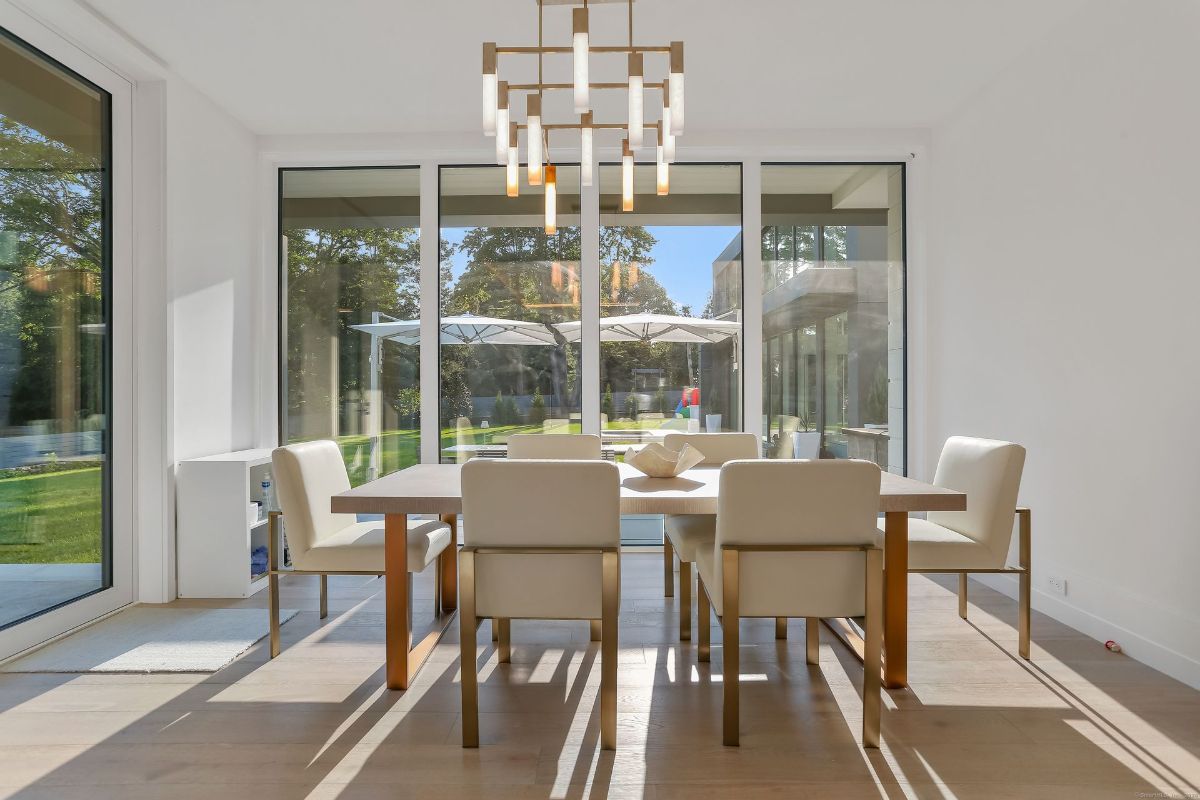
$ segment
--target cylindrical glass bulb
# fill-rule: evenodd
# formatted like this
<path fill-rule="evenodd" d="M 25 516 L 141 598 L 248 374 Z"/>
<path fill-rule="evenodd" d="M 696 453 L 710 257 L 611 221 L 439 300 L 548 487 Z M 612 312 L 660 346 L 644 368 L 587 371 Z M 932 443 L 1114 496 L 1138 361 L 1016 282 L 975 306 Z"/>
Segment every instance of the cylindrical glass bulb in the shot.
<path fill-rule="evenodd" d="M 503 165 L 507 159 L 509 143 L 509 110 L 506 108 L 499 108 L 496 112 L 496 162 Z"/>
<path fill-rule="evenodd" d="M 627 154 L 622 156 L 622 211 L 628 212 L 633 210 L 634 188 L 634 162 L 632 154 Z"/>
<path fill-rule="evenodd" d="M 670 128 L 672 135 L 677 136 L 682 135 L 684 131 L 684 74 L 672 72 L 669 78 L 671 121 Z"/>
<path fill-rule="evenodd" d="M 643 136 L 643 78 L 639 75 L 631 75 L 629 79 L 628 98 L 628 136 L 630 147 L 635 148 L 642 146 Z"/>
<path fill-rule="evenodd" d="M 581 184 L 584 186 L 591 186 L 593 179 L 593 129 L 585 127 L 581 131 Z"/>
<path fill-rule="evenodd" d="M 515 197 L 519 196 L 519 157 L 517 144 L 513 140 L 508 148 L 508 152 L 506 170 L 506 192 L 508 197 Z"/>
<path fill-rule="evenodd" d="M 588 111 L 590 106 L 589 85 L 589 35 L 587 31 L 573 33 L 573 60 L 574 110 L 578 114 Z"/>
<path fill-rule="evenodd" d="M 657 161 L 656 182 L 658 195 L 669 195 L 669 167 L 664 155 L 664 145 L 657 145 Z"/>
<path fill-rule="evenodd" d="M 540 116 L 529 116 L 527 124 L 528 141 L 527 148 L 528 170 L 528 181 L 531 186 L 542 185 L 542 130 Z"/>
<path fill-rule="evenodd" d="M 496 135 L 497 125 L 497 76 L 494 72 L 482 75 L 482 109 L 483 127 L 485 135 L 490 136 Z"/>
<path fill-rule="evenodd" d="M 557 205 L 556 188 L 556 168 L 553 164 L 545 169 L 546 176 L 544 193 L 545 197 L 545 234 L 550 235 L 556 235 L 556 209 Z"/>

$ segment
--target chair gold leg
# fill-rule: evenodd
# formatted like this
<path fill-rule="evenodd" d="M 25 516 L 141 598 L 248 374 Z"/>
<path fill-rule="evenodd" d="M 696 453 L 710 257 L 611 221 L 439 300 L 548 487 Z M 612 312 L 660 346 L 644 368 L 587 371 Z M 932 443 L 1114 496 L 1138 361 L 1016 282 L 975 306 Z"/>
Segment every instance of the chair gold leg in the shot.
<path fill-rule="evenodd" d="M 325 619 L 328 615 L 328 575 L 319 575 L 320 587 L 320 619 Z"/>
<path fill-rule="evenodd" d="M 499 663 L 511 663 L 511 620 L 507 618 L 503 618 L 496 621 L 498 630 L 498 643 L 497 648 Z"/>
<path fill-rule="evenodd" d="M 1029 509 L 1018 509 L 1019 529 L 1019 559 L 1022 572 L 1019 577 L 1019 656 L 1026 660 L 1030 659 L 1031 592 L 1031 513 Z"/>
<path fill-rule="evenodd" d="M 820 620 L 816 617 L 808 617 L 805 619 L 806 635 L 806 663 L 809 665 L 819 665 L 819 634 Z"/>
<path fill-rule="evenodd" d="M 881 652 L 883 633 L 883 553 L 876 548 L 866 552 L 866 614 L 865 625 L 863 698 L 864 706 L 863 729 L 863 747 L 878 748 L 880 743 L 881 705 Z"/>
<path fill-rule="evenodd" d="M 275 658 L 280 652 L 279 594 L 279 577 L 278 573 L 279 563 L 277 543 L 277 513 L 268 512 L 268 558 L 269 632 L 270 657 Z"/>
<path fill-rule="evenodd" d="M 739 600 L 739 551 L 726 549 L 722 553 L 723 584 L 722 589 L 723 611 L 722 618 L 723 644 L 722 648 L 723 664 L 723 743 L 727 746 L 738 746 L 740 737 L 739 690 L 740 667 L 739 660 L 740 633 Z"/>
<path fill-rule="evenodd" d="M 602 641 L 602 620 L 589 620 L 589 635 L 590 641 L 597 642 Z"/>
<path fill-rule="evenodd" d="M 775 638 L 778 640 L 787 640 L 787 633 L 788 617 L 775 617 Z"/>
<path fill-rule="evenodd" d="M 462 714 L 462 743 L 464 748 L 475 748 L 479 746 L 478 714 L 478 681 L 476 657 L 476 628 L 474 562 L 474 552 L 465 551 L 461 554 L 459 563 L 460 593 L 459 625 L 460 629 L 460 679 Z"/>
<path fill-rule="evenodd" d="M 678 596 L 679 612 L 679 635 L 680 641 L 691 641 L 691 619 L 692 563 L 681 560 L 679 564 L 679 592 Z"/>
<path fill-rule="evenodd" d="M 601 676 L 601 748 L 607 750 L 616 750 L 618 627 L 620 581 L 618 553 L 605 551 L 602 555 L 602 597 Z"/>
<path fill-rule="evenodd" d="M 664 534 L 663 550 L 664 558 L 664 597 L 674 597 L 674 549 L 670 539 Z"/>
<path fill-rule="evenodd" d="M 699 662 L 710 662 L 710 655 L 711 605 L 707 590 L 701 579 L 697 575 L 697 628 L 698 644 L 697 657 Z"/>
<path fill-rule="evenodd" d="M 445 550 L 437 556 L 434 566 L 434 601 L 433 605 L 435 621 L 443 611 L 442 601 L 443 593 L 442 587 L 443 581 L 443 560 L 447 554 Z"/>
<path fill-rule="evenodd" d="M 278 657 L 280 650 L 279 576 L 273 572 L 268 577 L 269 610 L 270 648 L 270 658 Z"/>
<path fill-rule="evenodd" d="M 968 616 L 968 612 L 967 608 L 968 604 L 968 576 L 966 572 L 959 573 L 958 592 L 958 611 L 960 618 L 965 620 Z"/>

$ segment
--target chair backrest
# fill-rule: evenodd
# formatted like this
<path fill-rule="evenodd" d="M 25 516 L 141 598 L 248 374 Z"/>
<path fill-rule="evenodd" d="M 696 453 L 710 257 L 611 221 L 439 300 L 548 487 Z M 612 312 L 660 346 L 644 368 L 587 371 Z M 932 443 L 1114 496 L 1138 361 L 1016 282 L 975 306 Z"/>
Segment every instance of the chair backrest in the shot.
<path fill-rule="evenodd" d="M 467 546 L 493 548 L 512 552 L 484 552 L 474 556 L 474 583 L 477 614 L 481 616 L 517 618 L 600 619 L 603 613 L 602 553 L 521 553 L 519 547 L 618 548 L 620 543 L 619 470 L 613 462 L 568 460 L 475 460 L 462 467 L 463 527 L 464 542 Z"/>
<path fill-rule="evenodd" d="M 318 542 L 356 522 L 358 518 L 352 514 L 335 514 L 330 511 L 330 499 L 332 495 L 349 490 L 351 486 L 340 448 L 334 441 L 320 440 L 289 445 L 275 449 L 272 454 L 275 490 L 284 519 L 289 545 L 294 559 L 304 554 Z"/>
<path fill-rule="evenodd" d="M 620 541 L 619 471 L 615 464 L 603 461 L 553 460 L 501 460 L 477 459 L 464 464 L 461 472 L 465 544 L 477 546 L 514 546 L 615 547 Z"/>
<path fill-rule="evenodd" d="M 509 459 L 601 460 L 601 438 L 593 434 L 544 433 L 542 434 L 516 434 L 509 436 L 507 441 L 508 447 L 507 455 Z"/>
<path fill-rule="evenodd" d="M 859 460 L 779 461 L 763 460 L 727 462 L 721 470 L 714 556 L 716 581 L 722 581 L 722 545 L 860 545 L 876 543 L 881 474 L 878 465 Z M 829 616 L 861 614 L 865 606 L 865 555 L 860 552 L 745 552 L 740 555 L 740 603 L 743 616 Z"/>
<path fill-rule="evenodd" d="M 707 466 L 721 465 L 731 460 L 744 459 L 754 459 L 760 457 L 758 438 L 754 433 L 669 433 L 664 440 L 664 446 L 675 451 L 681 450 L 684 444 L 689 444 L 705 456 L 701 464 Z"/>
<path fill-rule="evenodd" d="M 956 531 L 986 546 L 1002 567 L 1010 547 L 1015 512 L 1026 451 L 1022 446 L 1008 442 L 978 438 L 956 436 L 948 439 L 943 447 L 933 481 L 935 485 L 967 493 L 967 509 L 963 511 L 928 513 L 927 518 L 933 522 Z"/>

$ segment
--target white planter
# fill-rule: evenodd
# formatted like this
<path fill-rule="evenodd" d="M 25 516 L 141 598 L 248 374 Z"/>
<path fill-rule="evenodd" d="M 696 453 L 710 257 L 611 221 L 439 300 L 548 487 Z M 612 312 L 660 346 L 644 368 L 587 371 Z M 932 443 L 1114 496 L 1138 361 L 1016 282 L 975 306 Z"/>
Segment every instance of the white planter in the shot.
<path fill-rule="evenodd" d="M 705 417 L 705 428 L 707 433 L 716 433 L 721 431 L 722 421 L 722 414 L 707 414 Z"/>
<path fill-rule="evenodd" d="M 793 449 L 793 458 L 802 459 L 814 460 L 819 458 L 820 453 L 821 435 L 820 431 L 798 431 L 792 433 Z"/>

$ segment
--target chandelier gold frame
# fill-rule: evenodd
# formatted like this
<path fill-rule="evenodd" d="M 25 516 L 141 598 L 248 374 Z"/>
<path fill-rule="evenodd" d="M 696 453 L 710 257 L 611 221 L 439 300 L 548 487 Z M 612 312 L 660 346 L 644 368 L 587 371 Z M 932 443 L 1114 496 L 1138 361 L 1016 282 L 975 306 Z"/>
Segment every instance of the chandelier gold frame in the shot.
<path fill-rule="evenodd" d="M 586 186 L 593 181 L 594 163 L 591 134 L 598 130 L 627 130 L 627 137 L 621 142 L 622 158 L 623 210 L 632 210 L 633 153 L 645 143 L 656 149 L 658 195 L 669 194 L 669 164 L 674 161 L 675 138 L 683 133 L 683 41 L 674 41 L 666 45 L 635 45 L 633 38 L 633 0 L 627 0 L 627 43 L 623 45 L 593 45 L 590 40 L 587 0 L 572 6 L 573 36 L 572 45 L 547 45 L 544 41 L 544 0 L 538 0 L 538 44 L 534 46 L 502 46 L 490 41 L 483 44 L 483 126 L 485 135 L 496 137 L 496 162 L 507 165 L 507 195 L 518 196 L 519 173 L 522 161 L 528 170 L 528 183 L 533 187 L 554 179 L 550 149 L 550 131 L 580 130 L 581 183 Z M 629 113 L 625 122 L 595 122 L 592 116 L 591 91 L 626 90 Z M 590 81 L 590 55 L 595 54 L 626 54 L 630 57 L 626 82 Z M 538 79 L 536 83 L 508 83 L 500 79 L 500 56 L 538 56 Z M 575 121 L 548 121 L 542 118 L 542 100 L 546 92 L 575 91 Z M 551 82 L 544 79 L 544 58 L 548 54 L 571 54 L 573 58 L 573 82 Z M 667 55 L 667 77 L 659 81 L 645 81 L 643 65 L 645 54 Z M 656 89 L 662 100 L 660 119 L 652 123 L 644 122 L 645 91 Z M 513 120 L 514 97 L 526 97 L 525 121 Z M 547 233 L 553 233 L 554 210 L 548 206 L 555 192 L 547 191 Z M 526 158 L 520 159 L 519 131 L 526 131 Z M 646 142 L 647 129 L 653 136 Z"/>

